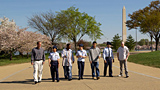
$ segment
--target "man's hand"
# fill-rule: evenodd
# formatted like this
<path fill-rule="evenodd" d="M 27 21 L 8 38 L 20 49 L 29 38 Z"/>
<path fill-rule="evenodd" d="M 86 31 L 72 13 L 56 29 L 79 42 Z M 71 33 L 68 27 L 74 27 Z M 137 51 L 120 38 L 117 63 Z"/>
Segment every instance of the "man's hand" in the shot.
<path fill-rule="evenodd" d="M 71 62 L 74 63 L 74 62 L 75 61 Z"/>
<path fill-rule="evenodd" d="M 90 61 L 90 64 L 92 64 L 92 61 Z"/>
<path fill-rule="evenodd" d="M 42 62 L 43 66 L 45 63 L 46 62 Z"/>
<path fill-rule="evenodd" d="M 113 61 L 114 63 L 114 58 Z"/>
<path fill-rule="evenodd" d="M 124 60 L 127 61 L 127 58 Z"/>
<path fill-rule="evenodd" d="M 99 60 L 101 58 L 99 55 Z"/>
<path fill-rule="evenodd" d="M 104 59 L 104 63 L 107 63 L 106 59 L 105 61 Z"/>
<path fill-rule="evenodd" d="M 118 60 L 119 61 L 120 61 L 119 57 Z"/>
<path fill-rule="evenodd" d="M 51 64 L 49 64 L 49 67 L 51 67 Z"/>
<path fill-rule="evenodd" d="M 34 65 L 33 61 L 31 64 L 32 65 Z"/>

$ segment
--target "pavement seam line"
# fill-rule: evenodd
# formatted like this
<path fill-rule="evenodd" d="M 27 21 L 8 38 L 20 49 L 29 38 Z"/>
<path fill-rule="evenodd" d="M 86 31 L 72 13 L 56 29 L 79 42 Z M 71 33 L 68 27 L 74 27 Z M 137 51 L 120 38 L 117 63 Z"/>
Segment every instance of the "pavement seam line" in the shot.
<path fill-rule="evenodd" d="M 145 76 L 156 79 L 160 80 L 160 78 L 148 75 L 141 73 L 129 70 L 128 71 L 130 72 L 141 75 Z M 120 68 L 120 67 L 113 65 L 114 67 L 119 68 Z"/>
<path fill-rule="evenodd" d="M 25 68 L 12 74 L 0 80 L 1 83 L 3 81 L 14 75 L 18 73 L 28 69 L 32 67 L 28 67 L 26 68 Z"/>

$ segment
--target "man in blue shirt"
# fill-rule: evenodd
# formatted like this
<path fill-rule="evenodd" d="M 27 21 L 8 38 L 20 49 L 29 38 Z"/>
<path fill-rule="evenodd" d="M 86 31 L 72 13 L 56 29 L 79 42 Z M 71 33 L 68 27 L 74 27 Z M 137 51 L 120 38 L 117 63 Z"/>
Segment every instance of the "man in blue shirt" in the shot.
<path fill-rule="evenodd" d="M 106 76 L 107 68 L 109 64 L 109 77 L 113 77 L 112 74 L 112 59 L 114 63 L 114 58 L 113 53 L 111 47 L 111 43 L 109 42 L 107 42 L 107 46 L 103 51 L 104 67 L 104 78 Z"/>
<path fill-rule="evenodd" d="M 37 43 L 37 47 L 36 47 L 32 49 L 31 58 L 31 65 L 33 65 L 34 70 L 33 75 L 35 84 L 40 83 L 42 79 L 43 65 L 45 62 L 45 54 L 43 48 L 41 48 L 41 43 L 39 40 Z"/>

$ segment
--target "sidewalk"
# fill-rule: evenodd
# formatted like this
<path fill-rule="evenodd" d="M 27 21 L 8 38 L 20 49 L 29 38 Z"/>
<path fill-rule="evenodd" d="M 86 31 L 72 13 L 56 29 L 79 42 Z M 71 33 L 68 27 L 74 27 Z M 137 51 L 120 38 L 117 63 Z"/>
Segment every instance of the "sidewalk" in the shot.
<path fill-rule="evenodd" d="M 100 67 L 100 73 L 101 77 L 100 80 L 93 80 L 91 76 L 91 69 L 90 64 L 87 57 L 85 65 L 84 79 L 79 81 L 78 78 L 78 67 L 76 61 L 73 65 L 72 74 L 73 72 L 73 80 L 71 81 L 65 80 L 63 74 L 63 69 L 60 61 L 59 75 L 60 73 L 60 81 L 59 83 L 55 82 L 51 82 L 50 70 L 48 66 L 48 61 L 45 62 L 43 73 L 43 78 L 42 82 L 36 85 L 34 85 L 33 78 L 33 67 L 29 64 L 31 63 L 18 64 L 14 65 L 2 66 L 0 68 L 0 86 L 1 90 L 28 90 L 26 89 L 35 90 L 44 90 L 48 89 L 48 90 L 52 89 L 57 90 L 107 90 L 105 89 L 112 90 L 160 90 L 160 69 L 158 68 L 154 68 L 146 66 L 136 64 L 128 62 L 129 75 L 130 77 L 129 78 L 121 77 L 117 77 L 117 76 L 119 73 L 119 64 L 117 60 L 118 59 L 115 59 L 115 63 L 113 65 L 113 76 L 115 77 L 103 77 L 103 65 L 104 67 L 103 61 L 101 58 L 100 63 L 99 69 Z"/>

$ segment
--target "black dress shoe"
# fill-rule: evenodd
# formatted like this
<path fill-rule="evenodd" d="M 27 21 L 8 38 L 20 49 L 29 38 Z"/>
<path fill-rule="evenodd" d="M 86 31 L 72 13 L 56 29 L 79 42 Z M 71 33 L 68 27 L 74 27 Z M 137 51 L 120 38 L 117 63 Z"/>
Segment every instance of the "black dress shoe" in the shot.
<path fill-rule="evenodd" d="M 52 80 L 52 82 L 55 82 L 55 80 Z"/>
<path fill-rule="evenodd" d="M 68 79 L 68 81 L 71 81 L 73 79 Z"/>
<path fill-rule="evenodd" d="M 36 85 L 38 82 L 35 82 Z"/>
<path fill-rule="evenodd" d="M 41 81 L 38 81 L 38 83 L 41 83 Z"/>
<path fill-rule="evenodd" d="M 129 76 L 126 76 L 127 79 Z"/>
<path fill-rule="evenodd" d="M 77 79 L 80 80 L 80 78 Z"/>
<path fill-rule="evenodd" d="M 66 76 L 65 79 L 68 79 Z"/>
<path fill-rule="evenodd" d="M 59 82 L 59 80 L 56 81 Z"/>
<path fill-rule="evenodd" d="M 83 79 L 83 77 L 80 78 Z"/>
<path fill-rule="evenodd" d="M 113 77 L 111 74 L 109 77 Z"/>

